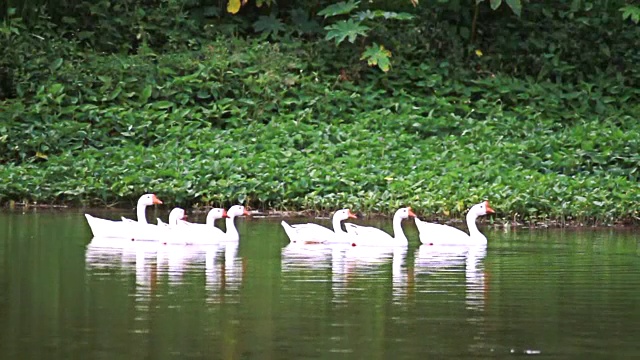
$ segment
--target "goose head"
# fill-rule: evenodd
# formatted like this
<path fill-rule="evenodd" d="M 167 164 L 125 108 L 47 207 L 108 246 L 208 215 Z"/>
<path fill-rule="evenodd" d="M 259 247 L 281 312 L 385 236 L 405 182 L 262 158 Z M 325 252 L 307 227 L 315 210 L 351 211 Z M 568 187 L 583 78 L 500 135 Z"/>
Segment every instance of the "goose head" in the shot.
<path fill-rule="evenodd" d="M 471 214 L 475 216 L 476 217 L 483 216 L 488 214 L 495 213 L 495 211 L 490 207 L 489 203 L 490 202 L 486 200 L 473 206 L 471 208 L 468 213 Z"/>
<path fill-rule="evenodd" d="M 215 226 L 214 224 L 216 220 L 223 218 L 228 218 L 227 212 L 225 209 L 221 208 L 213 208 L 207 213 L 206 220 L 206 224 L 213 226 Z"/>
<path fill-rule="evenodd" d="M 225 218 L 229 217 L 226 210 L 222 208 L 214 208 L 209 211 L 214 214 L 214 218 L 216 219 Z"/>
<path fill-rule="evenodd" d="M 170 225 L 177 225 L 180 219 L 181 220 L 186 220 L 187 217 L 184 209 L 176 207 L 177 208 L 172 209 L 169 215 L 169 220 L 168 220 Z"/>
<path fill-rule="evenodd" d="M 226 213 L 228 218 L 233 218 L 238 216 L 242 216 L 246 215 L 246 216 L 250 215 L 250 214 L 243 205 L 233 205 Z"/>
<path fill-rule="evenodd" d="M 157 198 L 155 194 L 145 194 L 140 197 L 138 201 L 138 205 L 149 206 L 157 204 L 164 204 L 161 200 Z"/>
<path fill-rule="evenodd" d="M 397 210 L 394 216 L 395 217 L 397 217 L 401 219 L 406 219 L 410 217 L 416 217 L 416 214 L 412 211 L 411 207 L 405 207 Z"/>
<path fill-rule="evenodd" d="M 351 209 L 343 209 L 336 211 L 333 216 L 333 219 L 336 220 L 342 221 L 351 218 L 356 218 L 358 217 L 349 210 Z"/>

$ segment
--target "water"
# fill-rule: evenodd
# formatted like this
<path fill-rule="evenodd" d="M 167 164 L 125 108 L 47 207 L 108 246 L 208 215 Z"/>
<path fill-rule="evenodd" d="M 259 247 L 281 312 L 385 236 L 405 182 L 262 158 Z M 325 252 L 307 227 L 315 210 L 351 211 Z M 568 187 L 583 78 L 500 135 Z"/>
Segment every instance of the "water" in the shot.
<path fill-rule="evenodd" d="M 155 245 L 125 242 L 118 246 L 94 243 L 81 212 L 60 212 L 0 213 L 0 359 L 300 359 L 304 358 L 349 359 L 411 359 L 418 358 L 469 359 L 526 356 L 549 359 L 630 358 L 640 353 L 640 262 L 639 235 L 625 230 L 547 230 L 487 231 L 489 247 L 458 250 L 420 246 L 413 223 L 404 222 L 411 243 L 407 249 L 387 251 L 358 248 L 342 249 L 307 246 L 291 247 L 277 221 L 262 219 L 237 219 L 241 243 L 207 248 Z M 381 222 L 388 231 L 391 224 Z"/>

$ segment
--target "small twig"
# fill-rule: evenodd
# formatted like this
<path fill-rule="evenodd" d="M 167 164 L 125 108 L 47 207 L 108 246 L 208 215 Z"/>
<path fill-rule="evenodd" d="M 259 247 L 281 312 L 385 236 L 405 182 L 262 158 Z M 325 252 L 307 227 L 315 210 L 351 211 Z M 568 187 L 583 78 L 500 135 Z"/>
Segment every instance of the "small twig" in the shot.
<path fill-rule="evenodd" d="M 476 34 L 477 24 L 477 20 L 479 12 L 479 4 L 477 1 L 475 4 L 474 16 L 473 16 L 471 33 L 470 42 L 471 43 L 475 43 Z"/>

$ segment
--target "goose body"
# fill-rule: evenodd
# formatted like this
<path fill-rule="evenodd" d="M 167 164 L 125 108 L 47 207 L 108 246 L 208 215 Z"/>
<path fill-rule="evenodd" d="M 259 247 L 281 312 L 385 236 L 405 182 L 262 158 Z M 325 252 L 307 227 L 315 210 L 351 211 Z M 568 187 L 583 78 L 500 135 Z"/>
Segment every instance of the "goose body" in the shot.
<path fill-rule="evenodd" d="M 184 221 L 184 217 L 178 212 L 181 210 L 183 216 L 184 210 L 176 208 L 178 215 L 174 216 L 170 214 L 169 223 L 165 224 L 159 219 L 159 226 L 164 227 L 169 233 L 164 237 L 169 239 L 167 242 L 174 244 L 201 245 L 208 245 L 217 244 L 222 241 L 239 241 L 239 235 L 234 222 L 235 217 L 241 216 L 249 214 L 245 207 L 240 205 L 236 205 L 231 207 L 228 211 L 218 208 L 212 209 L 208 214 L 207 219 L 207 223 L 203 224 L 192 223 Z M 226 218 L 226 232 L 214 226 L 215 219 Z"/>
<path fill-rule="evenodd" d="M 227 217 L 227 211 L 221 208 L 213 208 L 208 212 L 205 224 L 193 223 L 186 221 L 184 217 L 172 218 L 170 213 L 168 225 L 158 218 L 158 225 L 161 226 L 169 227 L 171 232 L 183 239 L 183 243 L 189 244 L 206 245 L 217 244 L 226 234 L 219 228 L 215 227 L 215 220 Z"/>
<path fill-rule="evenodd" d="M 124 238 L 134 240 L 158 240 L 159 234 L 155 225 L 151 225 L 147 223 L 146 214 L 146 207 L 157 204 L 162 204 L 162 201 L 157 198 L 155 194 L 145 194 L 140 197 L 137 203 L 137 221 L 128 219 L 124 221 L 111 220 L 95 217 L 89 214 L 84 214 L 90 228 L 94 237 L 105 238 Z"/>
<path fill-rule="evenodd" d="M 415 218 L 415 222 L 419 232 L 419 237 L 422 244 L 431 245 L 476 245 L 487 244 L 487 237 L 481 233 L 477 227 L 476 219 L 480 216 L 496 212 L 490 206 L 488 201 L 484 201 L 471 207 L 466 216 L 466 220 L 469 231 L 469 234 L 461 230 L 451 226 L 441 224 L 431 223 Z"/>
<path fill-rule="evenodd" d="M 393 218 L 393 236 L 380 229 L 373 227 L 359 225 L 351 223 L 345 223 L 347 233 L 354 235 L 353 239 L 351 241 L 353 246 L 382 246 L 386 247 L 393 246 L 404 246 L 408 245 L 408 240 L 402 228 L 402 220 L 416 216 L 410 207 L 404 207 L 406 208 L 401 208 L 396 211 Z"/>
<path fill-rule="evenodd" d="M 349 218 L 357 218 L 349 209 L 342 209 L 335 212 L 332 217 L 333 230 L 318 224 L 309 223 L 289 225 L 286 221 L 282 221 L 281 224 L 291 243 L 304 243 L 308 244 L 313 243 L 321 243 L 325 244 L 336 243 L 344 243 L 348 242 L 348 234 L 341 228 L 341 222 Z"/>
<path fill-rule="evenodd" d="M 239 241 L 240 237 L 239 233 L 235 225 L 235 218 L 243 216 L 249 216 L 250 214 L 243 205 L 234 205 L 226 212 L 227 216 L 225 220 L 226 230 L 220 240 L 226 242 L 235 242 Z"/>

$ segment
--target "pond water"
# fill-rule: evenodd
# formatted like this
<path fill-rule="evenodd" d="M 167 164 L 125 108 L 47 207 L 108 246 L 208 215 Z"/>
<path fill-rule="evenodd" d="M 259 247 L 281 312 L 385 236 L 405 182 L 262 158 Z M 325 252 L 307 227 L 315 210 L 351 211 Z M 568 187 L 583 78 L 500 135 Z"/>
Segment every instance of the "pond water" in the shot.
<path fill-rule="evenodd" d="M 308 359 L 406 359 L 423 358 L 454 359 L 505 358 L 516 356 L 565 359 L 630 358 L 640 355 L 640 236 L 629 230 L 597 229 L 569 230 L 483 230 L 489 239 L 488 247 L 457 250 L 420 246 L 413 221 L 403 223 L 410 241 L 408 248 L 385 251 L 362 248 L 292 247 L 277 220 L 237 218 L 241 242 L 209 247 L 163 246 L 140 242 L 115 244 L 91 243 L 91 233 L 81 212 L 17 211 L 0 213 L 0 359 Z M 390 230 L 390 220 L 374 223 Z"/>

